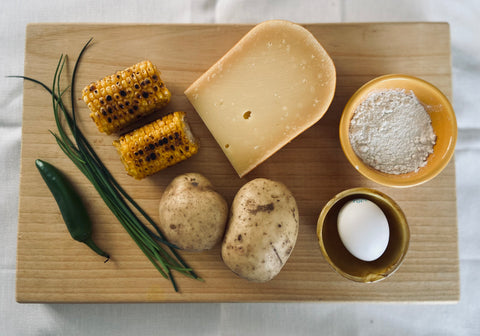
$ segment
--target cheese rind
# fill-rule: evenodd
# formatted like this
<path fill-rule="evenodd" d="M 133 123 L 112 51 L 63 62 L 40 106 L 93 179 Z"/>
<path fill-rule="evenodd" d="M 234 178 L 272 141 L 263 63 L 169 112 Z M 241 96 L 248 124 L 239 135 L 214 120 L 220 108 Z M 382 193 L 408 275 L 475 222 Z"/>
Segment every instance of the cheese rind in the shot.
<path fill-rule="evenodd" d="M 318 121 L 328 109 L 335 91 L 336 75 L 333 62 L 327 53 L 313 35 L 304 28 L 288 21 L 274 20 L 264 22 L 256 26 L 185 91 L 187 97 L 206 125 L 241 178 L 301 133 Z"/>

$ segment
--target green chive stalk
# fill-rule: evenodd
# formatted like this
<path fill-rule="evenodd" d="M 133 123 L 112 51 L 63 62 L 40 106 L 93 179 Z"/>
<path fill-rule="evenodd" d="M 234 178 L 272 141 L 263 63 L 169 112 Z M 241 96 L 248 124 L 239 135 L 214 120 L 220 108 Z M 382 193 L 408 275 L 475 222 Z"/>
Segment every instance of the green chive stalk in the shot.
<path fill-rule="evenodd" d="M 172 273 L 172 269 L 190 278 L 203 281 L 187 264 L 179 254 L 176 246 L 168 242 L 158 227 L 152 219 L 128 194 L 114 178 L 99 158 L 90 144 L 77 125 L 75 111 L 75 81 L 77 69 L 83 54 L 92 40 L 91 38 L 83 47 L 75 63 L 70 84 L 71 112 L 70 113 L 64 104 L 63 97 L 68 88 L 62 90 L 60 86 L 60 80 L 67 56 L 61 55 L 56 68 L 51 88 L 36 79 L 24 76 L 10 76 L 24 79 L 40 85 L 49 92 L 52 98 L 52 105 L 57 129 L 57 133 L 51 132 L 60 148 L 86 177 L 90 181 L 106 204 L 141 250 L 164 278 L 170 279 L 174 289 L 178 293 L 178 288 Z M 136 214 L 134 208 L 154 230 L 150 229 Z M 67 130 L 63 127 L 62 121 L 68 126 Z"/>

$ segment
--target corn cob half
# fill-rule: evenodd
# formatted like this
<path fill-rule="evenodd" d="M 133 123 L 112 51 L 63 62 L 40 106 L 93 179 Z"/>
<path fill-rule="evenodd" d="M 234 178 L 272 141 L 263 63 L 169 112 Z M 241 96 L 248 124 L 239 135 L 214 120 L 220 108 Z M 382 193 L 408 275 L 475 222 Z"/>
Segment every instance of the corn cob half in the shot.
<path fill-rule="evenodd" d="M 117 132 L 141 117 L 145 116 L 166 105 L 170 100 L 171 96 L 170 92 L 160 78 L 160 73 L 155 66 L 149 61 L 144 61 L 90 84 L 82 90 L 82 95 L 83 99 L 91 111 L 90 115 L 100 131 L 109 134 Z"/>
<path fill-rule="evenodd" d="M 185 112 L 175 112 L 122 136 L 113 142 L 119 153 L 122 161 L 128 174 L 137 179 L 141 179 L 179 162 L 185 160 L 198 152 L 199 145 L 191 131 L 185 117 Z"/>

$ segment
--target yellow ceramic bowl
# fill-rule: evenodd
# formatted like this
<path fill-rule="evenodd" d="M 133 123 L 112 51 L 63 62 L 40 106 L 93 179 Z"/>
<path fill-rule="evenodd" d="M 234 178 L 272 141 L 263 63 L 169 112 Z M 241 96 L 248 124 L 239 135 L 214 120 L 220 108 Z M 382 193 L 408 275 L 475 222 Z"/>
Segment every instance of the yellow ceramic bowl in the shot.
<path fill-rule="evenodd" d="M 362 86 L 350 99 L 344 109 L 340 122 L 339 131 L 341 146 L 348 160 L 361 174 L 371 180 L 383 185 L 393 187 L 412 187 L 430 180 L 439 174 L 445 167 L 453 156 L 457 137 L 457 127 L 455 115 L 452 105 L 442 92 L 430 83 L 415 77 L 404 75 L 385 75 L 374 79 Z M 385 89 L 404 89 L 408 91 L 412 90 L 431 117 L 433 129 L 437 137 L 432 153 L 427 159 L 427 164 L 416 172 L 397 175 L 378 171 L 363 162 L 355 153 L 349 141 L 349 132 L 350 122 L 358 105 L 372 92 Z"/>
<path fill-rule="evenodd" d="M 348 279 L 359 282 L 367 283 L 379 281 L 389 276 L 398 269 L 404 259 L 408 249 L 410 237 L 410 233 L 407 221 L 403 212 L 397 204 L 388 196 L 374 189 L 362 188 L 353 188 L 342 192 L 338 194 L 328 202 L 322 210 L 317 223 L 317 234 L 321 251 L 326 260 L 333 268 L 338 273 Z M 367 262 L 356 258 L 345 248 L 340 238 L 337 227 L 337 220 L 338 214 L 343 205 L 349 201 L 356 198 L 362 198 L 367 199 L 373 202 L 381 208 L 387 218 L 390 232 L 389 242 L 385 251 L 377 260 Z"/>

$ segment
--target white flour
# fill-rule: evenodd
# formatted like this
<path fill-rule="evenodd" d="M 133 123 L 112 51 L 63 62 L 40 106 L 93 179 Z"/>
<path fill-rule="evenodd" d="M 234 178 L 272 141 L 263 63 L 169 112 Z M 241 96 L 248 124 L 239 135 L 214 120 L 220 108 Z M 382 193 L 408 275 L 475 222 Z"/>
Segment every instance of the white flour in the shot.
<path fill-rule="evenodd" d="M 367 97 L 357 108 L 351 121 L 349 137 L 354 151 L 364 162 L 377 170 L 391 174 L 401 174 L 416 171 L 425 165 L 428 155 L 432 153 L 436 138 L 431 123 L 430 117 L 416 97 L 413 92 L 407 92 L 403 89 L 389 89 L 374 92 Z"/>

